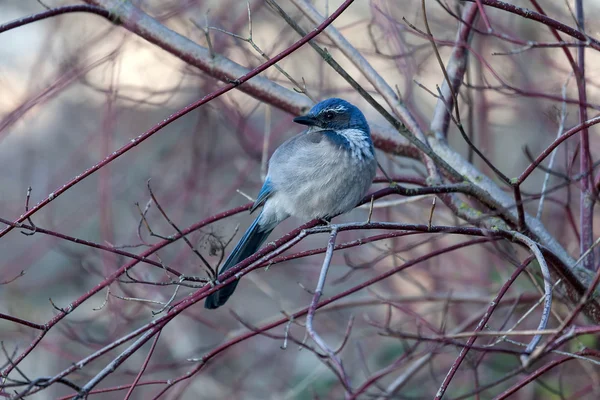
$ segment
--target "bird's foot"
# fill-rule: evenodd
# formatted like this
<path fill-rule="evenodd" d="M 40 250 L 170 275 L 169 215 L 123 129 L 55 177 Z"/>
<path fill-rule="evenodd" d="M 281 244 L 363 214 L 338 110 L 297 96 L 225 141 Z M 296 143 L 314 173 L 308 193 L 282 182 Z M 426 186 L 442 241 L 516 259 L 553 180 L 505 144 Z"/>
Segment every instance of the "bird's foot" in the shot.
<path fill-rule="evenodd" d="M 331 219 L 333 218 L 329 217 L 322 217 L 324 218 L 319 218 L 321 222 L 323 222 L 325 225 L 330 226 L 331 226 Z"/>

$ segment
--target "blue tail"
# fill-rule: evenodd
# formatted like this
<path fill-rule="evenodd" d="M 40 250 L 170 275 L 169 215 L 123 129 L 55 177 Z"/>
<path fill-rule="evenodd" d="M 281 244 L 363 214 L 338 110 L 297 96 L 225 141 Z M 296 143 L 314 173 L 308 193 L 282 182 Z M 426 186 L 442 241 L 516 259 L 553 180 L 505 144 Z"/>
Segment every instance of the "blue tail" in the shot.
<path fill-rule="evenodd" d="M 220 274 L 233 267 L 237 264 L 255 253 L 267 238 L 277 224 L 267 224 L 271 226 L 264 226 L 259 223 L 260 214 L 248 229 L 226 260 L 220 270 Z M 205 309 L 215 309 L 223 305 L 233 293 L 239 281 L 236 280 L 217 291 L 209 295 L 205 300 Z"/>

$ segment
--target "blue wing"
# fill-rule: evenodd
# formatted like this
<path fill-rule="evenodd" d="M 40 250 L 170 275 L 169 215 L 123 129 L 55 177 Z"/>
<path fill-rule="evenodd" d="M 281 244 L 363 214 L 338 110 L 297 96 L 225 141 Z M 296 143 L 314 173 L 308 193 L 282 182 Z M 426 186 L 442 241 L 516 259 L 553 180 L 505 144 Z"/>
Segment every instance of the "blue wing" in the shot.
<path fill-rule="evenodd" d="M 268 176 L 261 189 L 255 202 L 251 208 L 250 213 L 254 212 L 258 208 L 263 205 L 268 198 L 272 195 L 274 191 L 272 183 Z"/>

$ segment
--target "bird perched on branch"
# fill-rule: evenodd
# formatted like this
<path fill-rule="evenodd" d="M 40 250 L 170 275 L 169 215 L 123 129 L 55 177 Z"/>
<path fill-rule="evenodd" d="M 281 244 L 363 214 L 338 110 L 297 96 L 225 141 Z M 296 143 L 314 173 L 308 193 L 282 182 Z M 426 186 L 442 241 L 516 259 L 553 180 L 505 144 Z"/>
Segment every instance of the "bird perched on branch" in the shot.
<path fill-rule="evenodd" d="M 317 218 L 328 219 L 353 209 L 369 189 L 376 172 L 377 164 L 369 127 L 363 113 L 355 106 L 339 98 L 330 98 L 315 105 L 306 115 L 295 118 L 294 122 L 308 126 L 308 129 L 288 140 L 276 149 L 269 162 L 268 172 L 264 183 L 250 212 L 262 206 L 262 210 L 223 264 L 220 273 L 224 272 L 255 253 L 276 226 L 291 215 L 307 221 Z M 207 296 L 204 308 L 214 309 L 224 305 L 237 286 L 237 280 Z"/>

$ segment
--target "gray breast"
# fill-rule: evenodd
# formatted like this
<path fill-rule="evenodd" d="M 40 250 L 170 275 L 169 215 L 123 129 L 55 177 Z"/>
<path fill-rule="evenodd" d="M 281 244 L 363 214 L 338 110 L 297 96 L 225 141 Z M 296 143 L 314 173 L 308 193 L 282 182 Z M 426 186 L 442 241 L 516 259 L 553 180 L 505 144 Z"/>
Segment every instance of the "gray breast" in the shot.
<path fill-rule="evenodd" d="M 309 133 L 294 137 L 279 148 L 273 155 L 270 162 L 269 174 L 275 188 L 280 196 L 278 203 L 284 208 L 287 213 L 306 220 L 331 216 L 346 212 L 353 208 L 366 193 L 370 186 L 376 171 L 376 163 L 374 159 L 366 159 L 358 160 L 352 157 L 349 151 L 331 142 L 318 133 Z"/>

